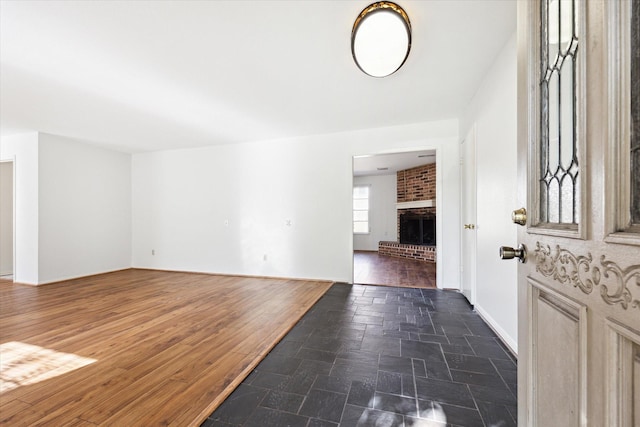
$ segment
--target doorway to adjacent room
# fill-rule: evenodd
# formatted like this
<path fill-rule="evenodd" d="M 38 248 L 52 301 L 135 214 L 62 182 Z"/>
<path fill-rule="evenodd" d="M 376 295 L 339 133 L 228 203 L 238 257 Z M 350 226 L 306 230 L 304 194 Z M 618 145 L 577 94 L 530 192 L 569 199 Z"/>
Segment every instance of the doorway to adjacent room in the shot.
<path fill-rule="evenodd" d="M 436 149 L 372 155 L 353 156 L 353 261 L 354 283 L 365 284 L 423 288 L 436 287 L 437 269 L 437 233 L 438 213 L 436 207 Z M 409 232 L 409 241 L 404 241 L 408 235 L 406 225 L 402 227 L 407 218 L 419 218 L 420 230 L 425 223 L 424 218 L 428 218 L 428 231 L 432 231 L 426 239 L 421 232 L 415 236 Z"/>
<path fill-rule="evenodd" d="M 14 197 L 13 195 L 14 183 L 13 175 L 14 165 L 13 161 L 2 161 L 0 164 L 0 279 L 13 281 L 14 257 Z"/>

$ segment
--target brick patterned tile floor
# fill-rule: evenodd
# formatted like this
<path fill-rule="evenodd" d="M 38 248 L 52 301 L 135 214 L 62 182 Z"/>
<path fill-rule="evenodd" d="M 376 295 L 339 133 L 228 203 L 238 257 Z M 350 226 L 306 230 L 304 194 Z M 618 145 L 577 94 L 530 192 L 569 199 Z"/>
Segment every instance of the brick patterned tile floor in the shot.
<path fill-rule="evenodd" d="M 455 426 L 507 427 L 516 425 L 516 362 L 493 332 L 472 309 L 459 292 L 433 289 L 416 289 L 376 286 L 335 284 L 312 308 L 240 385 L 202 425 L 203 427 L 254 426 L 347 427 L 360 426 L 410 427 Z"/>
<path fill-rule="evenodd" d="M 436 264 L 431 262 L 407 259 L 381 255 L 376 252 L 358 251 L 354 251 L 354 283 L 362 284 L 406 287 L 417 288 L 436 288 Z"/>

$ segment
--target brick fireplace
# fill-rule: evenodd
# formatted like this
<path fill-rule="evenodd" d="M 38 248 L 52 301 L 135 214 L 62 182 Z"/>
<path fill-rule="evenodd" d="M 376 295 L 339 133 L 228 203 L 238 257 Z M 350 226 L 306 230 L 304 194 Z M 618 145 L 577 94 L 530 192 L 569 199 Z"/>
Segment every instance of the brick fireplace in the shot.
<path fill-rule="evenodd" d="M 435 206 L 436 190 L 436 163 L 429 164 L 397 172 L 397 241 L 379 241 L 378 250 L 379 254 L 397 257 L 416 259 L 424 261 L 435 262 L 436 247 L 435 242 L 435 220 L 436 210 Z"/>

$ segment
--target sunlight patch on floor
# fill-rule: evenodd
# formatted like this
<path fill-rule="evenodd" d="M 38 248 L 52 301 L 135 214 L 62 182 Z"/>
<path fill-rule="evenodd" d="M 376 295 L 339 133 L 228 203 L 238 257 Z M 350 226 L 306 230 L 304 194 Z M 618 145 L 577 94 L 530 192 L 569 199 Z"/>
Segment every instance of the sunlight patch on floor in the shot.
<path fill-rule="evenodd" d="M 8 342 L 0 345 L 0 394 L 21 386 L 33 384 L 64 374 L 96 362 L 96 359 L 86 358 L 73 354 L 60 352 L 33 345 L 17 342 Z"/>

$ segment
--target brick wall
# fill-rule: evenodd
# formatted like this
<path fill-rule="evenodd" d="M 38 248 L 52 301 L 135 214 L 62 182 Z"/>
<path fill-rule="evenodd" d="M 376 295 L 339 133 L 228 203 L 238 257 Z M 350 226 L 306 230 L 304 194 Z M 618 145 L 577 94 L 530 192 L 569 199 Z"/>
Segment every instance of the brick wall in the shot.
<path fill-rule="evenodd" d="M 381 255 L 385 255 L 395 257 L 413 259 L 423 261 L 432 262 L 436 262 L 436 247 L 432 246 L 425 246 L 405 244 L 401 244 L 397 242 L 379 241 L 378 252 Z"/>
<path fill-rule="evenodd" d="M 435 205 L 436 195 L 436 162 L 397 172 L 397 203 L 405 202 L 429 200 L 433 200 L 434 207 L 424 208 L 417 208 L 397 210 L 397 238 L 399 241 L 400 231 L 400 214 L 406 213 L 417 215 L 424 215 L 431 214 L 435 215 L 436 211 Z"/>
<path fill-rule="evenodd" d="M 397 172 L 397 203 L 404 202 L 428 200 L 433 200 L 435 205 L 436 193 L 436 163 L 429 164 Z"/>

